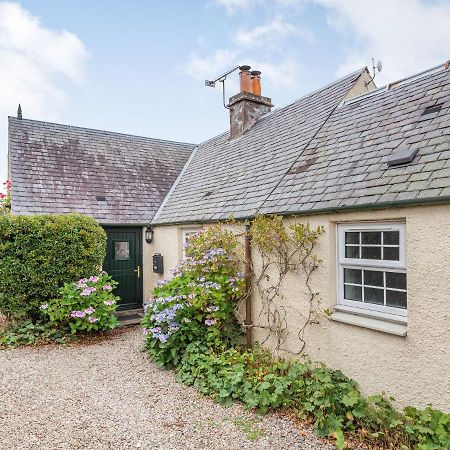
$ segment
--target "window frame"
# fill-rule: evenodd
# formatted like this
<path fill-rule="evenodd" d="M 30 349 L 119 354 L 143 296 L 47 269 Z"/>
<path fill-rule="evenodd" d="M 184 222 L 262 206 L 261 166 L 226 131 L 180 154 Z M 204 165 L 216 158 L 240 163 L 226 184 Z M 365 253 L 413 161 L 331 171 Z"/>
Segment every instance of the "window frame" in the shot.
<path fill-rule="evenodd" d="M 397 222 L 373 222 L 371 223 L 347 223 L 337 224 L 337 308 L 347 311 L 387 319 L 401 321 L 405 322 L 407 317 L 407 309 L 397 308 L 383 305 L 379 305 L 353 300 L 344 299 L 344 268 L 351 269 L 387 272 L 407 273 L 406 266 L 406 230 L 405 223 Z M 372 231 L 376 232 L 391 231 L 399 231 L 399 261 L 349 258 L 345 257 L 345 232 L 363 232 L 366 231 Z M 408 297 L 408 290 L 406 285 L 406 294 Z M 385 296 L 386 287 L 384 287 L 383 291 Z M 362 244 L 360 240 L 359 247 Z"/>
<path fill-rule="evenodd" d="M 197 228 L 191 227 L 193 228 L 183 228 L 182 231 L 182 259 L 184 260 L 186 259 L 185 246 L 187 242 L 187 238 L 190 234 L 194 234 L 197 233 L 203 229 L 201 228 Z"/>

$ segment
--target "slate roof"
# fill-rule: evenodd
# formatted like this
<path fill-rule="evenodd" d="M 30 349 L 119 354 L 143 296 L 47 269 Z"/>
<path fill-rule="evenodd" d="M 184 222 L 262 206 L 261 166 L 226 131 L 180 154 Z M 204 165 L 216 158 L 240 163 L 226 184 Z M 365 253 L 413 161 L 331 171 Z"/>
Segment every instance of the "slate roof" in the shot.
<path fill-rule="evenodd" d="M 228 142 L 228 132 L 202 144 L 194 152 L 190 161 L 153 219 L 153 223 L 189 222 L 250 217 L 257 212 L 285 214 L 306 213 L 358 207 L 388 207 L 400 202 L 423 203 L 438 201 L 450 201 L 450 71 L 448 64 L 347 101 L 341 102 L 355 78 L 353 74 L 286 107 L 263 117 L 241 138 Z M 411 147 L 418 152 L 410 163 L 392 167 L 386 163 L 393 153 Z M 440 111 L 424 114 L 426 107 L 441 105 Z"/>
<path fill-rule="evenodd" d="M 100 224 L 148 224 L 192 152 L 194 145 L 50 123 L 9 117 L 10 175 L 13 183 L 12 198 L 12 210 L 13 214 L 64 213 L 76 211 L 93 216 Z"/>
<path fill-rule="evenodd" d="M 194 151 L 192 157 L 154 218 L 152 223 L 196 222 L 253 216 L 263 205 L 267 198 L 326 120 L 342 100 L 365 69 L 362 69 L 349 75 L 334 83 L 308 95 L 286 107 L 277 110 L 259 119 L 242 137 L 229 141 L 229 131 L 199 145 Z"/>

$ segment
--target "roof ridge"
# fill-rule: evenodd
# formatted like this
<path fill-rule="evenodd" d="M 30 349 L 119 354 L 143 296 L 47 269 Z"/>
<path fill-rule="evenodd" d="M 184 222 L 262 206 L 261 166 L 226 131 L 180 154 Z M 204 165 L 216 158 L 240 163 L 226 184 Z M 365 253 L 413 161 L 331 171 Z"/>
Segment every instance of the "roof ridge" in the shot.
<path fill-rule="evenodd" d="M 347 100 L 344 100 L 343 104 L 351 104 L 367 97 L 373 96 L 385 91 L 390 91 L 392 88 L 416 81 L 426 77 L 426 76 L 435 74 L 443 71 L 448 70 L 448 61 L 444 63 L 403 78 L 390 82 L 371 91 L 366 92 Z"/>
<path fill-rule="evenodd" d="M 194 147 L 198 144 L 188 142 L 184 142 L 165 139 L 151 137 L 118 132 L 100 129 L 91 128 L 73 125 L 65 124 L 54 122 L 43 121 L 32 119 L 19 119 L 14 116 L 8 116 L 9 120 L 13 119 L 14 121 L 23 122 L 31 122 L 39 124 L 46 124 L 59 126 L 74 129 L 82 130 L 91 131 L 99 133 L 107 133 L 113 135 L 150 140 L 159 142 L 177 144 L 184 145 L 188 145 Z"/>
<path fill-rule="evenodd" d="M 157 210 L 151 219 L 151 224 L 154 224 L 154 221 L 158 221 L 157 220 L 166 204 L 174 191 L 186 170 L 187 170 L 190 163 L 194 157 L 198 149 L 198 145 L 194 147 L 194 148 L 182 169 L 175 180 L 159 206 Z"/>

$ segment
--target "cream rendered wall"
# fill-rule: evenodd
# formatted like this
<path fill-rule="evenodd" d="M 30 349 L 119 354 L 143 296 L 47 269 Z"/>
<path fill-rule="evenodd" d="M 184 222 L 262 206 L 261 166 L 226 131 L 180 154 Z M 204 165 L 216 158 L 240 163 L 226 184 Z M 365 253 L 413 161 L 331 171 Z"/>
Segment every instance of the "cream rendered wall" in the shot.
<path fill-rule="evenodd" d="M 395 397 L 399 407 L 407 405 L 425 406 L 428 402 L 440 409 L 450 412 L 450 205 L 444 205 L 373 211 L 365 211 L 287 218 L 285 223 L 300 222 L 325 226 L 325 232 L 320 238 L 317 253 L 323 262 L 312 278 L 313 289 L 320 293 L 321 310 L 336 306 L 336 223 L 368 221 L 395 220 L 406 222 L 408 310 L 407 337 L 402 337 L 330 320 L 323 315 L 319 325 L 311 325 L 307 328 L 305 353 L 313 360 L 321 361 L 333 368 L 340 369 L 348 376 L 356 380 L 365 394 L 385 392 Z M 300 320 L 293 309 L 305 311 L 306 300 L 303 281 L 291 275 L 283 286 L 284 302 L 291 312 L 288 321 L 291 332 L 286 344 L 287 348 L 294 352 L 298 349 L 298 341 L 294 336 Z M 181 258 L 182 227 L 168 226 L 155 228 L 155 248 L 163 254 L 166 272 Z M 253 315 L 255 322 L 261 309 L 261 301 L 254 294 L 253 301 Z M 255 329 L 254 334 L 255 340 L 262 340 L 265 334 Z M 258 265 L 258 256 L 254 250 L 253 257 L 254 263 Z M 265 345 L 272 346 L 270 340 Z"/>
<path fill-rule="evenodd" d="M 183 230 L 198 230 L 202 228 L 202 225 L 189 225 L 184 226 L 162 226 L 154 228 L 154 233 L 153 242 L 144 252 L 144 265 L 145 269 L 144 288 L 144 299 L 149 297 L 154 286 L 157 281 L 170 277 L 170 270 L 182 259 L 183 253 Z M 164 270 L 164 274 L 161 275 L 153 273 L 152 264 L 152 258 L 154 253 L 159 253 L 163 256 Z M 145 237 L 144 244 L 145 246 Z"/>

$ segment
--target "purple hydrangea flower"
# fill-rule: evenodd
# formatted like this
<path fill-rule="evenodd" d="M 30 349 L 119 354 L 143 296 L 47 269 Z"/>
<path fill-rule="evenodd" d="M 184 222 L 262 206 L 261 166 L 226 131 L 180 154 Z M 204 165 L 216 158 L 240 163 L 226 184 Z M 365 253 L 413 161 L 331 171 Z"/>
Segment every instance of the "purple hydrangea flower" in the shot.
<path fill-rule="evenodd" d="M 116 301 L 112 299 L 113 300 L 105 300 L 104 303 L 106 306 L 111 306 L 115 304 L 116 302 Z"/>
<path fill-rule="evenodd" d="M 92 306 L 89 307 L 84 310 L 85 315 L 86 314 L 92 314 L 96 311 L 95 310 Z"/>
<path fill-rule="evenodd" d="M 208 306 L 206 309 L 207 312 L 217 312 L 219 310 L 219 306 Z"/>
<path fill-rule="evenodd" d="M 88 320 L 90 323 L 94 323 L 98 321 L 98 318 L 94 317 L 95 316 L 90 316 L 88 319 Z"/>
<path fill-rule="evenodd" d="M 91 276 L 88 281 L 95 283 L 99 281 L 99 277 L 97 276 Z"/>
<path fill-rule="evenodd" d="M 207 326 L 211 326 L 215 324 L 216 322 L 216 320 L 212 319 L 207 319 L 206 318 L 205 323 Z"/>
<path fill-rule="evenodd" d="M 111 291 L 112 289 L 113 288 L 109 285 L 104 285 L 103 288 L 103 290 L 107 291 Z"/>
<path fill-rule="evenodd" d="M 76 318 L 81 318 L 85 317 L 86 313 L 84 311 L 80 311 L 74 310 L 76 311 L 72 311 L 72 313 L 70 315 L 71 317 Z"/>

